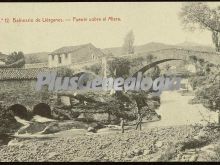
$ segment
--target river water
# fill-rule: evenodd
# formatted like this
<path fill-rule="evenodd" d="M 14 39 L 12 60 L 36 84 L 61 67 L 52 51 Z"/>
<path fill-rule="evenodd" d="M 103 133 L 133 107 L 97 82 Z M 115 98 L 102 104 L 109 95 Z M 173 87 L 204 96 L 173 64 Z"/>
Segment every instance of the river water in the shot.
<path fill-rule="evenodd" d="M 153 122 L 149 123 L 146 124 L 147 127 L 152 126 L 158 126 L 156 127 L 165 126 L 184 125 L 188 125 L 198 123 L 204 124 L 208 121 L 213 122 L 217 122 L 218 116 L 218 114 L 207 109 L 201 104 L 189 104 L 188 101 L 195 97 L 190 95 L 182 96 L 180 92 L 181 91 L 163 91 L 161 95 L 161 104 L 159 108 L 159 109 L 155 111 L 162 117 L 160 121 Z"/>
<path fill-rule="evenodd" d="M 208 122 L 206 121 L 213 122 L 217 122 L 218 118 L 218 114 L 207 109 L 201 104 L 189 104 L 188 101 L 195 97 L 193 96 L 195 95 L 185 95 L 183 96 L 180 91 L 163 91 L 161 95 L 161 103 L 160 107 L 156 111 L 160 116 L 161 114 L 161 120 L 153 122 L 145 123 L 143 123 L 143 128 L 156 127 L 172 126 L 183 125 L 188 125 L 198 123 L 205 124 Z M 25 137 L 34 137 L 38 138 L 46 136 L 50 137 L 51 136 L 56 136 L 58 137 L 62 135 L 67 136 L 67 135 L 72 136 L 73 134 L 76 135 L 86 134 L 87 131 L 85 129 L 84 131 L 76 129 L 72 129 L 74 130 L 63 131 L 60 133 L 58 133 L 50 135 L 43 135 L 40 133 L 32 134 L 24 134 L 20 135 L 20 136 Z M 17 118 L 16 119 L 16 120 L 24 125 L 20 130 L 24 129 L 29 126 L 30 122 L 22 120 L 23 119 Z M 48 122 L 49 119 L 44 118 L 39 116 L 35 116 L 33 120 L 39 122 Z M 104 132 L 109 132 L 107 133 L 113 132 L 108 129 L 104 131 L 106 129 L 102 129 L 97 132 L 103 133 Z M 191 88 L 189 88 L 190 93 L 193 93 Z M 17 132 L 15 135 L 19 136 L 18 134 Z"/>

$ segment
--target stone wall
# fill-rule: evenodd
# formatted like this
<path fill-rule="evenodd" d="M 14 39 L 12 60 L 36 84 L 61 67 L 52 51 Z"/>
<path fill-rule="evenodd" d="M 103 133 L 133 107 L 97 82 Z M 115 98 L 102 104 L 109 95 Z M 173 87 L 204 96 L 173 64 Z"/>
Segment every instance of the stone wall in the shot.
<path fill-rule="evenodd" d="M 0 83 L 0 101 L 2 101 L 8 106 L 10 106 L 16 104 L 20 104 L 24 106 L 29 110 L 32 110 L 34 106 L 40 103 L 45 103 L 51 106 L 53 106 L 54 99 L 53 101 L 54 96 L 53 94 L 48 92 L 47 88 L 45 87 L 42 91 L 38 92 L 35 90 L 36 80 L 6 80 L 8 81 L 1 80 Z"/>

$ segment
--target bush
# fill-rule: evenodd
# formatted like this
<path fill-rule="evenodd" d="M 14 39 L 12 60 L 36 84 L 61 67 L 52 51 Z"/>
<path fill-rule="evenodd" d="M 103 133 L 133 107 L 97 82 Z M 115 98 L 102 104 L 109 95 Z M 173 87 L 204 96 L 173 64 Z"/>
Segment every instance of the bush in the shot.
<path fill-rule="evenodd" d="M 193 89 L 194 91 L 197 87 L 201 87 L 203 85 L 207 78 L 206 76 L 194 76 L 190 78 L 189 77 L 189 82 Z"/>
<path fill-rule="evenodd" d="M 9 55 L 8 56 L 6 60 L 6 66 L 21 68 L 22 67 L 25 65 L 25 58 L 23 52 L 19 51 L 20 52 L 14 52 Z"/>
<path fill-rule="evenodd" d="M 10 111 L 9 112 L 5 106 L 0 105 L 0 134 L 12 133 L 16 131 L 21 125 L 18 123 L 17 122 L 14 117 L 12 113 Z"/>
<path fill-rule="evenodd" d="M 129 75 L 131 66 L 131 62 L 129 60 L 122 58 L 115 58 L 111 61 L 108 61 L 109 70 L 111 78 L 112 77 L 116 77 L 116 78 L 120 77 L 127 78 Z"/>
<path fill-rule="evenodd" d="M 72 69 L 65 67 L 62 67 L 58 68 L 57 72 L 57 76 L 60 76 L 69 77 L 73 76 L 74 71 Z"/>
<path fill-rule="evenodd" d="M 102 70 L 102 66 L 99 64 L 95 64 L 93 65 L 92 65 L 88 67 L 86 65 L 85 69 L 95 73 L 97 75 L 101 74 Z"/>

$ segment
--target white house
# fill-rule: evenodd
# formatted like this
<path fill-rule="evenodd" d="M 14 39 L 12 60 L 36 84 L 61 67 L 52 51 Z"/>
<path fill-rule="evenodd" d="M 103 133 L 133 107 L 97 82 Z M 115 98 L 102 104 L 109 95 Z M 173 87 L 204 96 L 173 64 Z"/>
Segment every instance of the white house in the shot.
<path fill-rule="evenodd" d="M 104 53 L 99 49 L 90 43 L 88 44 L 81 45 L 75 46 L 69 46 L 60 48 L 56 50 L 49 54 L 48 55 L 48 66 L 49 68 L 62 66 L 66 66 L 79 63 L 90 61 L 94 61 L 100 59 L 104 56 Z"/>

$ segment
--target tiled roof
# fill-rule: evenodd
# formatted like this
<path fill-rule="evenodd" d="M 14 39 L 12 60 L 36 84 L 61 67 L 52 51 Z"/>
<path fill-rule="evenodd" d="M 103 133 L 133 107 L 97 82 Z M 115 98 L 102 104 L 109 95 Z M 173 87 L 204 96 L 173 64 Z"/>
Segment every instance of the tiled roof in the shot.
<path fill-rule="evenodd" d="M 35 68 L 29 69 L 13 68 L 7 68 L 1 69 L 0 67 L 0 80 L 21 80 L 36 79 L 38 74 L 41 72 L 53 71 L 55 69 L 49 68 Z"/>
<path fill-rule="evenodd" d="M 93 45 L 90 43 L 87 44 L 74 46 L 70 46 L 62 47 L 56 50 L 49 54 L 53 55 L 54 53 L 54 55 L 57 54 L 62 54 L 66 53 L 75 52 L 83 48 L 85 48 L 89 47 L 93 49 L 93 51 L 94 51 L 96 52 L 98 56 L 103 56 L 105 55 L 101 50 L 97 48 Z"/>
<path fill-rule="evenodd" d="M 68 46 L 62 47 L 56 50 L 49 54 L 57 54 L 66 53 L 73 52 L 80 49 L 90 45 L 92 44 L 84 44 L 84 45 L 70 46 Z"/>

